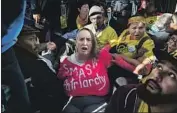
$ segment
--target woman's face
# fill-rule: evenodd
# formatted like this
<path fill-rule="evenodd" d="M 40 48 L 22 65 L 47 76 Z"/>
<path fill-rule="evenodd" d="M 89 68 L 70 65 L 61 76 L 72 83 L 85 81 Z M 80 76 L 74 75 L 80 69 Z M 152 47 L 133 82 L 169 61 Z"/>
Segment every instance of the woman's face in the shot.
<path fill-rule="evenodd" d="M 132 37 L 136 37 L 138 39 L 142 38 L 145 32 L 145 24 L 141 22 L 136 22 L 138 23 L 133 23 L 129 26 L 129 30 L 130 34 Z"/>
<path fill-rule="evenodd" d="M 88 14 L 89 12 L 89 5 L 87 4 L 83 4 L 85 5 L 82 5 L 80 9 L 78 9 L 80 13 L 83 13 Z"/>
<path fill-rule="evenodd" d="M 81 55 L 86 56 L 90 56 L 92 48 L 92 40 L 93 40 L 89 31 L 85 30 L 83 30 L 79 32 L 76 40 L 76 49 L 78 54 Z"/>
<path fill-rule="evenodd" d="M 172 35 L 168 41 L 167 44 L 167 50 L 168 52 L 172 52 L 176 50 L 177 50 L 177 35 Z"/>

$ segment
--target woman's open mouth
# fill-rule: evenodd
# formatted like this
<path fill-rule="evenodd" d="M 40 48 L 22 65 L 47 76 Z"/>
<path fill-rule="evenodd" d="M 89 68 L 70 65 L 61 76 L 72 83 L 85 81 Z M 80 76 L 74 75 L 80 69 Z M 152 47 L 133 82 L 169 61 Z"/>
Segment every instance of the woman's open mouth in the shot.
<path fill-rule="evenodd" d="M 84 46 L 80 48 L 84 51 L 87 51 L 88 49 L 88 47 Z"/>

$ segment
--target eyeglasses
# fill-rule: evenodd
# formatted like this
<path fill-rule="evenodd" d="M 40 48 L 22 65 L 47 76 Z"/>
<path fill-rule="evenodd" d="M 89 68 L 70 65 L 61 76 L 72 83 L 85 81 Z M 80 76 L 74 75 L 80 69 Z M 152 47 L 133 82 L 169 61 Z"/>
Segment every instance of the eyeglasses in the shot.
<path fill-rule="evenodd" d="M 176 47 L 177 45 L 177 38 L 173 36 L 171 36 L 168 41 L 168 43 L 174 43 Z"/>

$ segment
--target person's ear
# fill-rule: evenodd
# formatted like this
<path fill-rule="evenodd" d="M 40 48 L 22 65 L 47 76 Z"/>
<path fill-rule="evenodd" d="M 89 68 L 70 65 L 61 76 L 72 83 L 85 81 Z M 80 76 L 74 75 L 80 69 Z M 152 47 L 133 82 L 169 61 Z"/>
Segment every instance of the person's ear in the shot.
<path fill-rule="evenodd" d="M 37 38 L 36 41 L 37 44 L 40 44 L 40 41 L 38 37 L 35 38 Z"/>
<path fill-rule="evenodd" d="M 92 24 L 92 21 L 90 17 L 89 18 L 89 19 Z"/>
<path fill-rule="evenodd" d="M 80 14 L 81 10 L 80 8 L 79 8 L 77 8 Z"/>

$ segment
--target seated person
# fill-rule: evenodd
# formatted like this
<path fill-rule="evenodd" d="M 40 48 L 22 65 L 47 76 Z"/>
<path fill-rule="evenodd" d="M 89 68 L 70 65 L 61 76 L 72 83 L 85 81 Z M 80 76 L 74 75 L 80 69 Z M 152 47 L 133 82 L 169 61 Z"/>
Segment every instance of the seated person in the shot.
<path fill-rule="evenodd" d="M 59 112 L 63 109 L 64 104 L 67 99 L 64 93 L 64 91 L 62 85 L 62 81 L 59 80 L 56 75 L 55 71 L 52 67 L 52 63 L 47 59 L 38 54 L 39 50 L 41 50 L 46 47 L 47 48 L 51 50 L 53 50 L 53 46 L 52 42 L 40 45 L 38 37 L 36 36 L 34 32 L 25 31 L 27 32 L 22 31 L 19 37 L 19 39 L 14 49 L 21 68 L 21 70 L 24 76 L 24 78 L 31 78 L 31 82 L 33 87 L 28 87 L 29 92 L 30 100 L 32 103 L 32 107 L 40 110 L 40 113 L 53 112 Z"/>
<path fill-rule="evenodd" d="M 115 29 L 118 35 L 119 36 L 127 27 L 129 17 L 131 17 L 131 11 L 132 7 L 130 5 L 126 5 L 128 6 L 124 7 L 124 9 L 123 9 L 119 12 L 113 12 L 113 16 L 110 21 L 109 25 Z"/>
<path fill-rule="evenodd" d="M 162 113 L 166 112 L 171 113 L 176 113 L 177 111 L 177 78 L 177 60 L 166 52 L 158 50 L 159 51 L 155 51 L 156 56 L 158 60 L 157 64 L 151 72 L 146 82 L 145 83 L 141 83 L 138 85 L 128 85 L 120 87 L 117 90 L 112 97 L 110 102 L 107 107 L 105 111 L 105 113 Z"/>
<path fill-rule="evenodd" d="M 176 31 L 172 33 L 168 39 L 167 44 L 166 42 L 166 47 L 165 48 L 168 53 L 172 54 L 176 54 L 177 52 L 177 31 Z"/>
<path fill-rule="evenodd" d="M 124 32 L 120 35 L 118 40 L 111 40 L 114 41 L 115 46 L 111 48 L 110 52 L 119 54 L 118 56 L 122 57 L 126 62 L 131 64 L 134 68 L 134 70 L 136 66 L 142 63 L 145 58 L 147 58 L 151 60 L 154 60 L 153 53 L 153 51 L 152 51 L 155 45 L 154 44 L 153 40 L 149 37 L 145 31 L 146 31 L 146 26 L 144 17 L 140 16 L 134 16 L 136 17 L 131 17 L 129 20 L 128 29 L 124 30 Z M 133 71 L 132 69 L 131 71 Z"/>
<path fill-rule="evenodd" d="M 173 28 L 176 23 L 173 23 L 177 21 L 177 20 L 176 16 L 171 15 L 173 14 L 167 13 L 165 13 L 161 15 L 150 28 L 148 31 L 148 34 L 152 35 L 152 39 L 156 42 L 155 43 L 159 44 L 157 43 L 166 41 L 169 35 L 171 30 L 173 31 L 173 29 L 176 30 Z"/>
<path fill-rule="evenodd" d="M 170 28 L 174 30 L 177 30 L 177 12 L 175 12 L 172 16 L 173 20 L 170 24 Z"/>
<path fill-rule="evenodd" d="M 66 94 L 72 98 L 68 103 L 62 112 L 66 113 L 75 112 L 80 113 L 87 112 L 89 113 L 93 111 L 101 105 L 106 102 L 108 98 L 108 94 L 110 90 L 110 83 L 107 72 L 107 68 L 111 66 L 112 56 L 106 48 L 104 48 L 98 52 L 96 46 L 97 44 L 96 39 L 91 31 L 92 30 L 86 29 L 88 28 L 84 28 L 79 31 L 79 32 L 76 38 L 76 52 L 74 53 L 70 56 L 66 56 L 65 58 L 61 59 L 61 61 L 58 73 L 58 77 L 65 82 L 63 84 Z"/>
<path fill-rule="evenodd" d="M 105 25 L 105 11 L 102 10 L 104 9 L 99 6 L 94 5 L 94 6 L 91 7 L 89 13 L 89 17 L 91 22 L 92 23 L 84 27 L 90 29 L 96 37 L 96 39 L 98 43 L 98 47 L 99 49 L 103 48 L 106 44 L 111 44 L 112 46 L 111 40 L 116 39 L 117 39 L 117 35 L 115 31 L 112 27 Z"/>
<path fill-rule="evenodd" d="M 80 29 L 86 25 L 87 23 L 88 25 L 88 19 L 89 9 L 89 5 L 87 1 L 85 0 L 80 0 L 78 3 L 78 7 L 79 15 L 77 16 L 76 23 L 78 29 Z"/>
<path fill-rule="evenodd" d="M 176 31 L 172 33 L 171 33 L 166 43 L 165 44 L 165 48 L 162 48 L 169 53 L 174 55 L 177 56 L 177 31 Z M 144 70 L 145 72 L 145 67 L 148 63 L 149 62 L 148 59 L 145 59 L 142 64 L 138 65 L 134 71 L 135 74 L 139 74 L 142 75 L 142 71 Z M 149 73 L 150 69 L 149 72 L 147 69 L 146 72 L 147 70 L 146 74 Z M 157 49 L 161 48 L 159 47 L 155 48 Z"/>
<path fill-rule="evenodd" d="M 150 28 L 155 22 L 160 14 L 160 12 L 159 14 L 156 10 L 155 4 L 152 2 L 147 2 L 147 7 L 146 5 L 145 9 L 142 10 L 137 12 L 137 14 L 144 16 L 146 20 L 147 26 L 147 28 Z"/>
<path fill-rule="evenodd" d="M 110 40 L 113 39 L 117 39 L 117 35 L 114 29 L 109 26 L 108 27 L 105 23 L 105 18 L 106 18 L 104 14 L 103 13 L 104 11 L 103 7 L 99 6 L 94 6 L 90 9 L 89 16 L 90 14 L 89 19 L 90 17 L 91 24 L 84 26 L 86 28 L 90 29 L 96 36 L 97 42 L 98 40 L 98 45 L 100 49 L 104 47 L 107 44 L 111 43 Z M 66 39 L 74 39 L 74 41 L 76 37 L 79 30 L 80 29 L 76 29 L 74 30 L 70 31 L 72 32 L 65 33 L 62 37 Z M 101 5 L 100 3 L 99 5 Z"/>

